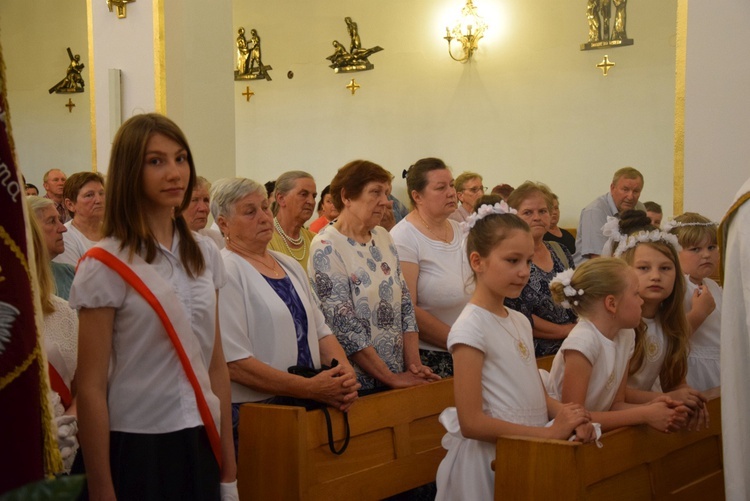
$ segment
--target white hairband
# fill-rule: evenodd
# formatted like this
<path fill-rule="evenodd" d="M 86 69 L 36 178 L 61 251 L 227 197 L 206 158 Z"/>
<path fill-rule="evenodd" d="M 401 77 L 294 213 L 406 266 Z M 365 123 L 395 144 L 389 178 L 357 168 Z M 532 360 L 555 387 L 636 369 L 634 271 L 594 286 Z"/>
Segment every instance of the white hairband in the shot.
<path fill-rule="evenodd" d="M 638 232 L 630 235 L 623 235 L 619 230 L 619 219 L 608 215 L 607 222 L 602 228 L 603 235 L 609 238 L 603 249 L 603 255 L 610 255 L 614 257 L 620 257 L 628 250 L 634 247 L 640 243 L 653 242 L 663 242 L 673 247 L 678 252 L 682 250 L 679 244 L 677 236 L 662 229 L 644 230 Z M 613 249 L 615 242 L 619 244 Z"/>
<path fill-rule="evenodd" d="M 718 223 L 711 221 L 705 223 L 701 222 L 679 222 L 673 219 L 663 222 L 661 226 L 661 230 L 667 232 L 671 232 L 673 229 L 682 227 L 701 226 L 707 227 L 712 226 L 718 226 Z"/>
<path fill-rule="evenodd" d="M 563 284 L 563 292 L 566 297 L 571 298 L 579 297 L 584 295 L 584 289 L 579 289 L 577 290 L 570 284 L 575 271 L 574 269 L 570 268 L 558 273 L 550 282 L 550 285 L 557 283 Z M 566 309 L 570 309 L 572 306 L 570 302 L 566 299 L 559 304 Z M 573 305 L 578 306 L 579 302 L 577 299 L 573 301 Z"/>
<path fill-rule="evenodd" d="M 496 214 L 500 215 L 505 214 L 515 214 L 518 212 L 514 209 L 509 207 L 505 201 L 502 201 L 493 205 L 488 204 L 484 204 L 479 207 L 476 212 L 470 215 L 465 222 L 460 223 L 464 233 L 468 233 L 470 229 L 474 227 L 478 220 L 483 219 L 489 215 Z"/>

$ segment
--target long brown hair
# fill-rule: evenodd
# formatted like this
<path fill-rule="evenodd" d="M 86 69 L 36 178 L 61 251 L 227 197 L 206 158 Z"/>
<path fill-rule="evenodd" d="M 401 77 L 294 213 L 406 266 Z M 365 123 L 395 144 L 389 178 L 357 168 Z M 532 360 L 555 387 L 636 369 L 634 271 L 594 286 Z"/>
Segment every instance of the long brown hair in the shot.
<path fill-rule="evenodd" d="M 660 325 L 667 341 L 667 353 L 660 374 L 660 379 L 663 391 L 670 391 L 684 382 L 687 372 L 687 358 L 689 350 L 688 337 L 691 331 L 684 311 L 685 283 L 677 251 L 673 246 L 663 241 L 648 241 L 639 243 L 634 247 L 629 249 L 621 256 L 629 265 L 633 266 L 635 251 L 639 245 L 648 245 L 670 259 L 675 267 L 675 282 L 671 295 L 660 303 L 656 319 Z M 650 224 L 650 220 L 644 211 L 628 210 L 621 215 L 620 226 L 621 233 L 630 235 L 642 231 L 651 231 L 658 228 Z M 643 320 L 636 330 L 636 340 L 634 352 L 630 362 L 630 375 L 634 374 L 642 367 L 646 352 L 646 326 Z"/>
<path fill-rule="evenodd" d="M 144 198 L 143 173 L 147 144 L 153 135 L 160 134 L 179 144 L 186 151 L 190 172 L 189 181 L 181 204 L 175 208 L 174 223 L 179 235 L 179 254 L 189 276 L 193 277 L 202 273 L 205 267 L 203 255 L 184 219 L 180 215 L 189 205 L 196 177 L 196 172 L 191 151 L 183 133 L 173 121 L 162 115 L 153 113 L 134 116 L 125 122 L 117 132 L 112 147 L 106 189 L 106 202 L 103 229 L 103 236 L 116 238 L 121 241 L 121 249 L 128 249 L 130 256 L 137 253 L 150 263 L 155 259 L 158 248 L 158 244 L 147 223 L 146 216 L 141 209 Z"/>
<path fill-rule="evenodd" d="M 36 216 L 28 217 L 28 219 L 31 230 L 37 274 L 37 279 L 39 288 L 38 291 L 40 298 L 43 314 L 49 314 L 56 311 L 54 304 L 50 297 L 55 293 L 56 289 L 52 274 L 49 255 Z"/>

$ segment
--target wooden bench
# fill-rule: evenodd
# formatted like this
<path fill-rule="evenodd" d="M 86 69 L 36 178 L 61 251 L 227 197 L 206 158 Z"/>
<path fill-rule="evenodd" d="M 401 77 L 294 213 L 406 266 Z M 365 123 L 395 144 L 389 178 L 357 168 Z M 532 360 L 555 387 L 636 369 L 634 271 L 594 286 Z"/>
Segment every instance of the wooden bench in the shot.
<path fill-rule="evenodd" d="M 605 446 L 600 449 L 594 444 L 577 444 L 564 441 L 509 437 L 497 441 L 497 457 L 495 463 L 495 499 L 616 500 L 667 499 L 694 500 L 719 500 L 724 498 L 724 491 L 721 432 L 720 387 L 707 392 L 709 397 L 710 429 L 663 434 L 645 425 L 623 428 L 604 434 L 601 441 Z"/>
<path fill-rule="evenodd" d="M 393 390 L 360 398 L 349 412 L 351 439 L 347 450 L 340 457 L 330 453 L 324 413 L 320 410 L 307 411 L 300 407 L 248 404 L 242 406 L 240 412 L 240 437 L 238 467 L 238 486 L 241 500 L 286 500 L 381 499 L 434 481 L 438 466 L 446 452 L 440 444 L 445 431 L 437 418 L 445 408 L 453 405 L 453 380 L 449 379 L 426 385 L 402 390 Z M 341 445 L 345 431 L 341 412 L 330 410 L 337 448 Z"/>

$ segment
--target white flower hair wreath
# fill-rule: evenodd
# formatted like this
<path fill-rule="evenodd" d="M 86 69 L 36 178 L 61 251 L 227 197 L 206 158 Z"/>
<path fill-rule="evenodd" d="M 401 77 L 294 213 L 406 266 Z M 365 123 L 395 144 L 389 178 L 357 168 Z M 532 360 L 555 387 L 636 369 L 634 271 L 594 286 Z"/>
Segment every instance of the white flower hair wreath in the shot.
<path fill-rule="evenodd" d="M 603 255 L 610 255 L 614 257 L 620 257 L 628 250 L 634 247 L 640 243 L 660 241 L 672 246 L 678 252 L 682 250 L 676 235 L 669 233 L 670 229 L 677 227 L 680 223 L 669 225 L 674 221 L 670 221 L 659 229 L 655 229 L 650 231 L 644 230 L 638 232 L 630 235 L 623 235 L 619 230 L 619 220 L 614 217 L 608 217 L 607 222 L 602 228 L 603 235 L 609 237 L 604 247 Z"/>
<path fill-rule="evenodd" d="M 671 219 L 663 222 L 662 221 L 661 230 L 665 232 L 671 232 L 674 228 L 697 226 L 703 226 L 707 227 L 712 226 L 718 226 L 718 223 L 711 221 L 706 223 L 696 222 L 679 222 L 673 219 Z"/>
<path fill-rule="evenodd" d="M 570 268 L 558 273 L 550 282 L 550 285 L 556 283 L 563 285 L 563 292 L 566 297 L 571 298 L 578 298 L 584 295 L 584 289 L 576 289 L 570 284 L 575 271 L 574 269 Z M 570 309 L 572 306 L 570 301 L 566 299 L 559 304 L 565 308 Z M 572 305 L 579 306 L 579 299 L 573 299 Z"/>
<path fill-rule="evenodd" d="M 472 229 L 479 220 L 483 219 L 489 215 L 494 214 L 502 215 L 503 214 L 517 214 L 516 210 L 508 206 L 507 202 L 503 201 L 493 205 L 485 204 L 481 205 L 476 211 L 476 212 L 470 215 L 466 221 L 460 224 L 464 232 L 467 233 Z"/>

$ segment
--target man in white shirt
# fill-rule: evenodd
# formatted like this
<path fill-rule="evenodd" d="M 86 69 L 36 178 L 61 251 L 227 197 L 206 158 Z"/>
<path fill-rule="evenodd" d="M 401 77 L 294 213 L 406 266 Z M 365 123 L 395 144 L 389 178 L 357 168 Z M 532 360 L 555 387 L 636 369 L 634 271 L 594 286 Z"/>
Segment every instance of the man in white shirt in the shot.
<path fill-rule="evenodd" d="M 634 209 L 645 211 L 645 206 L 638 201 L 644 185 L 643 175 L 633 167 L 624 167 L 615 172 L 609 192 L 597 198 L 582 210 L 576 236 L 576 251 L 574 255 L 575 264 L 580 265 L 583 261 L 600 256 L 607 239 L 602 232 L 602 227 L 607 221 L 607 217 L 616 217 L 624 211 Z"/>

